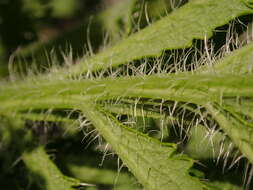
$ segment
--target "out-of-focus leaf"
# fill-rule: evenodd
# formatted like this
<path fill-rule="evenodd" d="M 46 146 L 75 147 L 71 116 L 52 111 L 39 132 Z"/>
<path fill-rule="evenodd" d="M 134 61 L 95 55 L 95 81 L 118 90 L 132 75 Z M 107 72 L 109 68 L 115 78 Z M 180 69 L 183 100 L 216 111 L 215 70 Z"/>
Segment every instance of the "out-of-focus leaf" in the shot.
<path fill-rule="evenodd" d="M 22 158 L 25 163 L 27 167 L 31 172 L 34 180 L 39 186 L 41 189 L 54 190 L 56 189 L 61 190 L 74 190 L 74 186 L 78 186 L 81 184 L 79 180 L 72 178 L 64 176 L 53 162 L 53 161 L 49 159 L 49 157 L 45 151 L 42 147 L 39 147 L 29 152 L 24 153 L 22 157 Z"/>
<path fill-rule="evenodd" d="M 49 4 L 52 8 L 52 15 L 57 18 L 58 17 L 68 17 L 72 16 L 77 10 L 79 6 L 80 8 L 80 1 L 66 0 L 51 0 L 50 4 Z"/>
<path fill-rule="evenodd" d="M 216 131 L 215 133 L 211 134 L 210 135 L 210 131 L 207 131 L 204 126 L 199 125 L 191 129 L 190 134 L 190 138 L 185 149 L 185 153 L 191 156 L 192 158 L 200 160 L 209 159 L 216 159 L 227 151 L 230 143 L 221 132 Z M 233 155 L 231 151 L 231 153 L 229 156 Z M 222 151 L 221 149 L 222 146 Z"/>
<path fill-rule="evenodd" d="M 131 178 L 128 174 L 124 173 L 118 173 L 114 171 L 106 169 L 100 169 L 92 168 L 87 166 L 83 166 L 71 164 L 68 164 L 67 166 L 72 175 L 81 180 L 91 183 L 103 185 L 107 185 L 111 186 L 120 190 L 127 189 L 133 190 L 135 189 L 139 189 L 135 179 Z"/>

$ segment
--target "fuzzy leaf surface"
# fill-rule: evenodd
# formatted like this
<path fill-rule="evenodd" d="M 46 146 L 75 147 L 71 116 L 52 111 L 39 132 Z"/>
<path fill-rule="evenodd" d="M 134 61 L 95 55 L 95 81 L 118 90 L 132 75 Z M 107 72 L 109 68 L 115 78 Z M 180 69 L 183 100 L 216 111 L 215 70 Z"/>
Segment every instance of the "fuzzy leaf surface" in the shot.
<path fill-rule="evenodd" d="M 224 110 L 219 106 L 207 105 L 207 110 L 213 115 L 214 119 L 218 122 L 220 126 L 228 135 L 237 147 L 239 148 L 243 155 L 247 157 L 252 164 L 253 162 L 253 127 L 246 124 L 234 117 L 231 113 L 227 112 Z"/>
<path fill-rule="evenodd" d="M 219 73 L 234 73 L 238 74 L 251 73 L 253 72 L 253 61 L 252 63 L 253 57 L 253 43 L 251 42 L 250 44 L 246 45 L 246 46 L 234 51 L 229 55 L 218 61 L 213 65 L 209 66 L 205 66 L 198 69 L 197 72 L 208 73 L 212 72 Z"/>
<path fill-rule="evenodd" d="M 238 97 L 244 97 L 253 98 L 253 90 L 252 86 L 253 82 L 253 75 L 251 74 L 238 75 L 234 74 L 197 74 L 181 73 L 183 74 L 157 75 L 138 77 L 123 77 L 115 79 L 116 78 L 109 78 L 94 80 L 72 80 L 52 81 L 47 84 L 39 84 L 34 86 L 25 84 L 24 85 L 18 85 L 0 86 L 0 98 L 1 104 L 0 111 L 16 110 L 32 108 L 73 108 L 73 104 L 77 101 L 99 101 L 123 97 L 137 97 L 170 100 L 193 103 L 200 105 L 206 104 L 213 101 L 222 105 L 223 99 L 232 99 Z"/>
<path fill-rule="evenodd" d="M 193 166 L 193 160 L 181 154 L 177 154 L 175 144 L 163 144 L 141 133 L 121 125 L 113 118 L 97 110 L 92 106 L 87 104 L 82 107 L 83 112 L 87 118 L 91 120 L 93 124 L 100 133 L 106 140 L 107 142 L 111 144 L 114 150 L 143 186 L 148 190 L 182 190 L 187 189 L 204 190 L 210 189 L 207 185 L 203 183 L 196 177 L 192 177 L 189 173 L 190 168 Z"/>
<path fill-rule="evenodd" d="M 231 20 L 239 16 L 253 13 L 253 10 L 242 0 L 207 0 L 205 1 L 194 1 L 190 2 L 173 12 L 169 15 L 150 26 L 133 35 L 101 53 L 88 59 L 83 60 L 78 64 L 70 69 L 70 72 L 76 74 L 88 71 L 92 71 L 104 68 L 110 66 L 115 66 L 137 59 L 148 56 L 159 56 L 163 50 L 177 49 L 190 47 L 193 39 L 203 39 L 211 36 L 214 29 L 219 26 L 226 24 Z"/>

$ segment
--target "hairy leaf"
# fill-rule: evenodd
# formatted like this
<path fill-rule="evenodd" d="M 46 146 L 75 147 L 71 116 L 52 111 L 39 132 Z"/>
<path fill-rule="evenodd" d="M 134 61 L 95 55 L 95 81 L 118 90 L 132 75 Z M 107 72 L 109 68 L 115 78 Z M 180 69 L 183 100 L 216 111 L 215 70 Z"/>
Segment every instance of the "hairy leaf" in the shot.
<path fill-rule="evenodd" d="M 237 50 L 236 50 L 229 55 L 218 61 L 213 65 L 205 66 L 198 69 L 197 72 L 208 73 L 212 72 L 219 73 L 234 73 L 238 74 L 238 73 L 242 74 L 247 73 L 252 73 L 253 71 L 253 61 L 252 63 L 253 57 L 253 44 L 251 41 L 251 43 Z"/>
<path fill-rule="evenodd" d="M 91 120 L 94 125 L 103 137 L 110 143 L 114 150 L 120 157 L 122 160 L 143 186 L 148 190 L 169 190 L 167 189 L 174 190 L 191 189 L 200 190 L 209 189 L 208 186 L 189 174 L 191 168 L 193 164 L 193 160 L 181 154 L 176 154 L 176 148 L 174 144 L 164 144 L 140 133 L 123 126 L 120 126 L 116 120 L 107 116 L 86 103 L 82 109 L 86 117 Z"/>
<path fill-rule="evenodd" d="M 0 87 L 1 95 L 0 93 L 1 106 L 0 110 L 14 109 L 43 108 L 45 107 L 50 108 L 73 108 L 72 104 L 78 101 L 93 101 L 104 100 L 123 97 L 136 97 L 160 99 L 193 103 L 203 105 L 212 102 L 216 102 L 222 105 L 223 99 L 241 97 L 253 97 L 253 90 L 252 86 L 253 82 L 253 75 L 251 74 L 240 75 L 230 74 L 196 74 L 182 73 L 184 74 L 158 75 L 138 77 L 125 77 L 114 79 L 116 78 L 109 78 L 94 80 L 76 80 L 52 81 L 47 84 L 38 84 L 35 86 L 25 84 L 17 86 L 13 85 Z"/>
<path fill-rule="evenodd" d="M 206 106 L 208 110 L 218 122 L 220 126 L 228 135 L 232 140 L 236 146 L 240 149 L 243 154 L 243 155 L 247 157 L 252 164 L 253 162 L 253 141 L 252 143 L 253 135 L 253 128 L 252 126 L 248 126 L 234 118 L 230 113 L 222 109 L 222 107 L 218 106 L 206 105 L 208 106 Z"/>
<path fill-rule="evenodd" d="M 76 73 L 76 74 L 88 71 L 92 71 L 110 66 L 114 66 L 147 56 L 155 56 L 160 55 L 163 50 L 185 48 L 191 46 L 192 40 L 195 39 L 203 39 L 211 36 L 214 29 L 219 26 L 226 24 L 231 20 L 242 15 L 253 13 L 252 9 L 247 6 L 243 0 L 207 0 L 205 1 L 195 1 L 188 3 L 179 9 L 173 12 L 168 16 L 160 20 L 154 24 L 133 35 L 114 46 L 97 55 L 82 61 L 74 67 L 70 68 L 71 74 Z"/>

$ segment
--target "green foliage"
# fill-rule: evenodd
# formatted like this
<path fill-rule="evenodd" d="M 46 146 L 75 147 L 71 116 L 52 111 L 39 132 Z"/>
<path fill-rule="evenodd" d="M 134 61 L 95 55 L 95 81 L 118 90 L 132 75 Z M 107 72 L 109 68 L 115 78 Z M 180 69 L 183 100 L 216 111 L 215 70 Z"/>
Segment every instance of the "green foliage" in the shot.
<path fill-rule="evenodd" d="M 197 0 L 188 2 L 155 0 L 137 2 L 125 0 L 98 14 L 95 18 L 95 23 L 107 29 L 112 43 L 106 48 L 98 38 L 103 32 L 96 28 L 98 35 L 93 34 L 103 50 L 93 55 L 90 38 L 87 45 L 90 56 L 85 56 L 73 63 L 73 54 L 83 55 L 74 47 L 71 58 L 63 57 L 67 65 L 62 67 L 53 59 L 47 73 L 37 73 L 21 64 L 19 70 L 12 69 L 9 80 L 1 81 L 0 90 L 0 115 L 4 125 L 0 132 L 0 152 L 7 155 L 0 158 L 10 166 L 9 156 L 11 161 L 18 155 L 21 159 L 12 170 L 11 176 L 16 177 L 13 171 L 23 168 L 27 171 L 24 177 L 25 185 L 17 179 L 17 187 L 31 189 L 35 187 L 39 189 L 123 189 L 169 190 L 248 189 L 252 189 L 253 139 L 253 76 L 252 71 L 253 43 L 239 44 L 239 37 L 234 37 L 242 22 L 252 22 L 252 0 Z M 36 55 L 38 68 L 45 66 L 40 63 L 45 57 L 40 57 L 43 47 L 50 48 L 61 43 L 66 38 L 74 44 L 70 36 L 76 37 L 80 32 L 79 28 L 45 43 L 38 42 L 21 50 L 24 57 Z M 109 158 L 109 166 L 97 169 L 94 164 L 102 151 L 103 157 L 101 161 L 105 162 L 108 154 L 116 153 L 121 161 Z M 22 139 L 19 146 L 14 145 L 16 153 L 8 153 L 7 149 L 11 145 L 18 133 Z M 82 150 L 80 141 L 83 134 L 93 140 L 82 140 L 87 145 L 92 144 L 85 155 L 81 154 Z M 227 28 L 226 40 L 221 49 L 215 49 L 222 43 L 215 40 L 225 37 L 217 30 Z M 239 17 L 244 21 L 239 21 L 232 32 L 227 25 Z M 45 151 L 58 150 L 54 162 Z M 10 175 L 8 169 L 4 168 L 0 178 L 7 179 L 4 175 Z M 17 73 L 25 69 L 25 77 L 20 79 Z M 77 158 L 84 160 L 77 164 L 72 161 Z M 114 171 L 117 162 L 119 171 Z M 88 21 L 86 26 L 94 27 Z M 74 155 L 67 160 L 67 155 Z M 92 141 L 98 138 L 97 144 Z M 134 178 L 130 177 L 129 173 L 133 174 Z M 17 122 L 10 120 L 16 118 Z M 89 163 L 83 162 L 90 159 Z M 135 178 L 139 184 L 135 184 Z M 122 169 L 122 174 L 118 173 Z"/>
<path fill-rule="evenodd" d="M 103 136 L 112 146 L 113 150 L 119 154 L 124 164 L 128 166 L 130 170 L 137 178 L 142 185 L 147 189 L 153 190 L 157 189 L 168 189 L 169 186 L 172 189 L 188 189 L 186 188 L 195 189 L 208 189 L 208 187 L 193 177 L 189 175 L 189 170 L 193 164 L 193 160 L 190 159 L 183 155 L 177 154 L 175 153 L 176 149 L 175 145 L 171 144 L 162 144 L 136 131 L 127 128 L 123 126 L 118 126 L 116 122 L 107 117 L 104 116 L 91 106 L 84 105 L 86 106 L 81 106 L 85 110 L 84 113 L 92 122 Z"/>
<path fill-rule="evenodd" d="M 198 1 L 187 4 L 181 8 L 147 28 L 135 34 L 124 40 L 115 46 L 87 60 L 86 59 L 74 68 L 71 72 L 78 73 L 96 70 L 110 66 L 114 66 L 147 56 L 155 56 L 160 55 L 163 50 L 186 48 L 192 45 L 192 39 L 203 39 L 206 37 L 211 37 L 213 31 L 216 27 L 224 25 L 229 21 L 241 15 L 252 13 L 252 9 L 248 8 L 242 1 L 235 0 L 231 1 L 223 0 L 216 0 L 212 1 Z M 133 50 L 135 51 L 128 51 L 128 49 Z M 174 36 L 180 36 L 177 38 Z M 211 14 L 204 14 L 209 13 Z"/>
<path fill-rule="evenodd" d="M 22 157 L 24 161 L 28 168 L 32 173 L 31 175 L 34 175 L 34 180 L 38 180 L 38 183 L 41 189 L 47 189 L 52 190 L 56 188 L 60 190 L 64 190 L 66 189 L 71 190 L 75 189 L 71 186 L 77 186 L 81 184 L 78 180 L 69 178 L 62 175 L 61 173 L 55 165 L 49 158 L 45 151 L 42 147 L 38 147 L 37 149 L 30 152 L 25 152 Z M 42 179 L 39 178 L 42 177 Z"/>

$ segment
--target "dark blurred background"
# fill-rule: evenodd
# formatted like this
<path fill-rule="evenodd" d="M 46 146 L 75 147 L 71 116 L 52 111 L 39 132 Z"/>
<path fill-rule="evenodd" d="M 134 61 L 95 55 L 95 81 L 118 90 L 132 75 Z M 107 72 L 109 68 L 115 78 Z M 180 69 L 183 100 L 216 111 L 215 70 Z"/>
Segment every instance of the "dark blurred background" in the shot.
<path fill-rule="evenodd" d="M 37 54 L 41 54 L 41 52 L 62 44 L 67 43 L 75 46 L 75 41 L 79 43 L 79 46 L 84 46 L 84 39 L 79 39 L 86 35 L 82 33 L 86 30 L 84 23 L 94 14 L 113 1 L 109 0 L 0 0 L 0 75 L 6 73 L 9 57 L 14 54 L 14 52 L 20 51 L 20 53 L 24 57 L 31 57 L 31 49 Z M 79 29 L 82 25 L 82 31 Z M 72 39 L 74 35 L 76 39 Z"/>
<path fill-rule="evenodd" d="M 101 0 L 0 0 L 0 37 L 1 57 L 5 57 L 9 55 L 20 46 L 26 45 L 34 41 L 39 40 L 47 40 L 52 37 L 56 35 L 66 29 L 72 27 L 79 22 L 83 20 L 84 17 L 91 14 L 97 9 L 98 9 L 101 2 Z"/>

